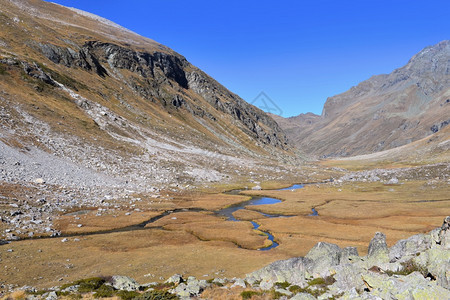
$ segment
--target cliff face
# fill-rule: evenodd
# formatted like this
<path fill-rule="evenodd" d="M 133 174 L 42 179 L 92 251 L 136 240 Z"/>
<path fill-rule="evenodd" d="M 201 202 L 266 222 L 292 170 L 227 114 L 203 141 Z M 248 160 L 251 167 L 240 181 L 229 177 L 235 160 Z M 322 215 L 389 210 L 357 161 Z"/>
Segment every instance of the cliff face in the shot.
<path fill-rule="evenodd" d="M 423 138 L 434 133 L 449 123 L 450 109 L 450 104 L 448 100 L 450 96 L 450 41 L 444 41 L 433 46 L 425 48 L 417 54 L 403 67 L 396 70 L 389 74 L 374 76 L 344 93 L 328 98 L 325 104 L 320 118 L 309 124 L 304 122 L 307 116 L 300 116 L 290 119 L 290 125 L 284 126 L 290 139 L 301 149 L 310 154 L 323 157 L 332 156 L 347 156 L 370 153 L 389 149 L 410 143 Z"/>
<path fill-rule="evenodd" d="M 191 64 L 182 56 L 164 46 L 135 34 L 105 19 L 80 11 L 41 1 L 13 1 L 1 0 L 0 17 L 0 83 L 1 89 L 0 104 L 6 118 L 1 121 L 1 142 L 12 151 L 43 151 L 86 168 L 88 172 L 102 172 L 111 177 L 129 178 L 128 183 L 142 177 L 150 185 L 185 182 L 217 181 L 226 178 L 238 168 L 244 174 L 252 169 L 257 162 L 276 163 L 278 159 L 291 160 L 293 156 L 284 134 L 278 125 L 261 110 L 247 103 Z M 17 180 L 5 175 L 11 181 Z M 21 180 L 28 176 L 24 173 Z"/>

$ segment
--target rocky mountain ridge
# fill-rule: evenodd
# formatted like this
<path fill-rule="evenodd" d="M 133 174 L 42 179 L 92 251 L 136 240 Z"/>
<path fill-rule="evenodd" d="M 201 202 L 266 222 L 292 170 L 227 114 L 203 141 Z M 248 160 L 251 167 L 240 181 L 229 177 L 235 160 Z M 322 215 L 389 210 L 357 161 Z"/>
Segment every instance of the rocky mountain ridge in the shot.
<path fill-rule="evenodd" d="M 395 70 L 392 73 L 374 76 L 345 92 L 327 99 L 321 116 L 310 114 L 302 115 L 284 120 L 278 117 L 274 117 L 286 132 L 290 140 L 307 153 L 316 157 L 347 156 L 366 154 L 390 149 L 416 141 L 434 133 L 449 123 L 450 107 L 450 41 L 446 40 L 433 46 L 427 47 L 414 56 L 405 66 Z"/>
<path fill-rule="evenodd" d="M 57 234 L 53 227 L 54 214 L 73 207 L 119 206 L 141 198 L 140 193 L 162 200 L 171 197 L 166 193 L 238 181 L 257 182 L 271 178 L 284 178 L 299 161 L 279 126 L 261 110 L 245 102 L 171 49 L 129 31 L 118 25 L 94 15 L 40 0 L 11 1 L 0 0 L 0 138 L 0 205 L 5 222 L 0 223 L 3 238 L 16 239 L 18 235 Z M 18 204 L 32 211 L 31 215 L 15 214 Z"/>
<path fill-rule="evenodd" d="M 122 175 L 131 171 L 127 164 L 119 162 L 131 159 L 127 153 L 119 153 L 117 148 L 128 148 L 148 156 L 160 153 L 168 165 L 177 165 L 178 177 L 187 176 L 194 169 L 204 169 L 203 177 L 225 178 L 231 174 L 213 175 L 220 173 L 217 169 L 223 167 L 204 157 L 218 158 L 233 163 L 244 164 L 238 159 L 243 156 L 250 158 L 247 162 L 263 160 L 291 160 L 293 156 L 284 134 L 276 123 L 262 111 L 244 101 L 188 62 L 185 58 L 164 46 L 130 33 L 122 28 L 104 20 L 100 22 L 90 14 L 85 14 L 43 1 L 6 1 L 2 2 L 1 21 L 4 28 L 0 37 L 1 95 L 3 118 L 1 130 L 3 147 L 22 145 L 31 149 L 35 147 L 94 169 L 96 165 L 102 165 L 112 170 L 111 161 L 121 165 L 115 172 L 123 170 Z M 103 155 L 97 155 L 97 163 L 87 162 L 80 157 L 83 148 L 94 150 L 99 147 L 104 148 Z M 155 185 L 177 180 L 153 178 Z M 81 148 L 63 153 L 56 150 L 75 147 L 80 143 Z M 206 179 L 193 175 L 186 183 Z M 30 122 L 39 124 L 40 129 L 29 127 Z M 178 158 L 182 154 L 191 154 L 184 158 L 185 164 Z M 49 143 L 44 142 L 46 136 L 53 141 Z M 110 171 L 110 176 L 120 175 Z M 125 34 L 130 40 L 124 41 Z M 108 154 L 117 158 L 107 158 Z"/>

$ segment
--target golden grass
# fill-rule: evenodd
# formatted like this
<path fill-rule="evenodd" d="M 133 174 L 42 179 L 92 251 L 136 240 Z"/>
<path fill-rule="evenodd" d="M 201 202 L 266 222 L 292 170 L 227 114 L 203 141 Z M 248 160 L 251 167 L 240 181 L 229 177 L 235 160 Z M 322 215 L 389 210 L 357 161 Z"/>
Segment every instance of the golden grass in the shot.
<path fill-rule="evenodd" d="M 77 279 L 104 275 L 121 274 L 130 276 L 142 283 L 156 281 L 161 281 L 176 273 L 180 273 L 206 279 L 220 276 L 225 277 L 242 276 L 275 260 L 288 257 L 263 251 L 248 250 L 236 247 L 235 243 L 222 241 L 201 241 L 188 232 L 178 230 L 170 231 L 158 229 L 149 229 L 145 230 L 79 237 L 80 241 L 76 242 L 70 237 L 68 242 L 62 243 L 60 238 L 53 239 L 20 241 L 6 246 L 0 246 L 4 268 L 0 272 L 0 280 L 19 285 L 26 284 L 42 288 L 71 282 Z M 14 252 L 3 251 L 6 247 L 11 248 Z"/>
<path fill-rule="evenodd" d="M 72 234 L 77 233 L 82 233 L 115 229 L 129 226 L 141 223 L 148 220 L 153 217 L 160 214 L 160 212 L 149 211 L 145 212 L 133 212 L 129 215 L 126 215 L 126 211 L 115 211 L 106 215 L 96 216 L 97 210 L 91 210 L 85 214 L 77 215 L 65 215 L 58 218 L 54 223 L 56 229 L 64 233 L 68 233 Z M 80 223 L 83 227 L 77 227 Z"/>
<path fill-rule="evenodd" d="M 426 232 L 441 225 L 444 217 L 449 214 L 448 203 L 449 188 L 446 184 L 434 189 L 424 182 L 416 181 L 388 187 L 379 183 L 348 183 L 340 187 L 331 185 L 309 185 L 302 189 L 294 191 L 245 191 L 245 195 L 205 194 L 172 195 L 174 199 L 162 199 L 160 204 L 143 201 L 142 207 L 148 207 L 148 212 L 134 212 L 129 216 L 125 216 L 125 211 L 119 211 L 119 216 L 107 215 L 96 217 L 93 212 L 81 216 L 79 221 L 73 216 L 63 216 L 57 221 L 63 232 L 102 230 L 138 223 L 162 211 L 153 211 L 152 205 L 172 207 L 202 207 L 206 209 L 216 209 L 247 199 L 250 194 L 262 194 L 283 199 L 283 203 L 261 206 L 250 206 L 235 213 L 236 217 L 243 220 L 257 220 L 262 230 L 271 232 L 280 246 L 269 251 L 247 250 L 266 246 L 271 242 L 247 221 L 231 222 L 210 212 L 196 212 L 190 211 L 173 213 L 158 220 L 141 230 L 84 236 L 77 243 L 72 236 L 67 243 L 62 243 L 60 238 L 22 241 L 0 246 L 2 262 L 6 267 L 0 271 L 0 281 L 44 287 L 58 285 L 78 279 L 95 276 L 121 274 L 133 277 L 142 283 L 162 280 L 178 272 L 203 278 L 242 276 L 276 260 L 305 255 L 319 240 L 334 243 L 342 247 L 356 246 L 360 254 L 365 255 L 370 240 L 377 231 L 385 232 L 389 247 L 399 239 L 405 238 L 417 233 Z M 281 212 L 294 215 L 288 218 L 265 218 L 255 210 L 271 213 Z M 318 217 L 307 216 L 311 213 L 311 207 L 316 207 L 319 213 Z M 74 227 L 79 223 L 84 224 L 82 228 Z M 15 252 L 5 252 L 12 247 Z"/>

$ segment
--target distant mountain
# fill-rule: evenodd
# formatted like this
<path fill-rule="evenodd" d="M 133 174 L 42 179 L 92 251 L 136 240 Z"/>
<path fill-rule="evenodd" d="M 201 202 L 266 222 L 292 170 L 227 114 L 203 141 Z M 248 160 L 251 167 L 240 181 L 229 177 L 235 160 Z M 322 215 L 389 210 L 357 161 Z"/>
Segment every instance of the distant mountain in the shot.
<path fill-rule="evenodd" d="M 276 168 L 279 161 L 288 161 L 294 157 L 285 135 L 277 123 L 262 111 L 241 99 L 171 49 L 134 33 L 103 18 L 78 10 L 43 1 L 33 0 L 16 1 L 0 0 L 0 162 L 3 166 L 0 173 L 0 181 L 15 182 L 39 180 L 60 185 L 124 185 L 144 188 L 225 180 L 232 177 L 266 173 L 256 171 L 271 164 Z"/>
<path fill-rule="evenodd" d="M 443 41 L 433 46 L 427 47 L 414 56 L 404 67 L 394 70 L 391 74 L 374 76 L 345 92 L 327 99 L 321 117 L 311 114 L 301 115 L 287 119 L 276 119 L 279 124 L 286 132 L 290 140 L 296 144 L 299 149 L 311 155 L 320 157 L 339 156 L 348 156 L 371 153 L 401 146 L 423 138 L 436 132 L 450 123 L 450 41 Z"/>

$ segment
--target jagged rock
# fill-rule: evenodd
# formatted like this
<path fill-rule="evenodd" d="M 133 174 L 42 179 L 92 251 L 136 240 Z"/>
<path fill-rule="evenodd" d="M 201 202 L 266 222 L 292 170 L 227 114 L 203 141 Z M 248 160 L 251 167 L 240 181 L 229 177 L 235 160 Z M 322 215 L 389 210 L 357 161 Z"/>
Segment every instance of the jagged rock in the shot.
<path fill-rule="evenodd" d="M 239 278 L 235 279 L 235 280 L 232 286 L 230 287 L 232 288 L 237 286 L 245 288 L 246 286 L 246 284 L 244 280 Z"/>
<path fill-rule="evenodd" d="M 253 187 L 252 186 L 252 190 L 261 190 L 262 189 L 261 186 L 257 185 Z"/>
<path fill-rule="evenodd" d="M 413 259 L 416 264 L 423 268 L 434 277 L 436 278 L 437 284 L 445 288 L 450 289 L 450 251 L 440 248 L 433 248 L 421 253 L 421 254 Z"/>
<path fill-rule="evenodd" d="M 341 254 L 340 263 L 343 264 L 347 263 L 350 261 L 355 261 L 359 258 L 359 254 L 356 247 L 347 247 L 343 249 L 342 250 Z"/>
<path fill-rule="evenodd" d="M 450 216 L 447 216 L 444 221 L 442 225 L 438 235 L 440 244 L 445 249 L 449 250 L 450 248 Z"/>
<path fill-rule="evenodd" d="M 329 287 L 330 291 L 331 291 L 335 294 L 339 294 L 343 292 L 348 292 L 355 288 L 359 290 L 364 290 L 364 284 L 360 276 L 366 271 L 364 269 L 356 264 L 352 263 L 348 263 L 346 264 L 342 264 L 334 267 L 333 271 L 334 275 L 333 277 L 336 281 L 331 285 Z"/>
<path fill-rule="evenodd" d="M 57 300 L 58 298 L 57 294 L 55 293 L 57 292 L 51 291 L 53 292 L 49 292 L 47 296 L 46 294 L 45 300 Z"/>
<path fill-rule="evenodd" d="M 277 261 L 259 270 L 253 272 L 247 275 L 247 282 L 251 282 L 251 280 L 259 280 L 261 289 L 267 290 L 273 287 L 276 282 L 287 282 L 294 285 L 298 285 L 303 287 L 307 284 L 305 278 L 307 275 L 307 269 L 308 265 L 312 263 L 311 259 L 300 257 L 285 260 Z"/>
<path fill-rule="evenodd" d="M 435 282 L 425 279 L 421 273 L 414 272 L 406 276 L 388 277 L 389 276 L 374 273 L 368 274 L 364 274 L 362 277 L 366 284 L 372 295 L 377 296 L 383 299 L 448 299 L 449 291 L 437 285 Z"/>
<path fill-rule="evenodd" d="M 174 293 L 180 297 L 184 298 L 185 297 L 195 297 L 199 295 L 208 285 L 208 283 L 204 280 L 198 280 L 194 278 L 196 277 L 189 277 L 187 281 L 187 283 L 181 283 L 174 289 L 173 290 Z"/>
<path fill-rule="evenodd" d="M 119 276 L 117 275 L 112 277 L 112 279 L 111 283 L 114 288 L 118 290 L 135 291 L 139 290 L 140 286 L 135 280 L 129 277 L 125 276 Z"/>
<path fill-rule="evenodd" d="M 182 282 L 183 282 L 183 280 L 182 275 L 178 274 L 175 274 L 170 277 L 170 278 L 166 280 L 166 283 L 171 283 L 178 284 Z"/>
<path fill-rule="evenodd" d="M 329 267 L 339 265 L 342 253 L 342 249 L 338 246 L 334 244 L 330 243 L 323 242 L 319 242 L 309 251 L 305 258 L 309 259 L 313 262 L 310 265 L 309 270 L 312 275 L 316 277 L 324 277 L 329 275 Z"/>
<path fill-rule="evenodd" d="M 431 235 L 417 234 L 406 239 L 398 241 L 396 244 L 389 249 L 389 261 L 394 262 L 405 256 L 409 256 L 426 250 L 431 247 Z"/>
<path fill-rule="evenodd" d="M 386 242 L 386 236 L 382 233 L 377 231 L 374 237 L 370 242 L 368 250 L 368 257 L 369 261 L 378 262 L 378 264 L 385 263 L 389 261 L 389 251 Z"/>

